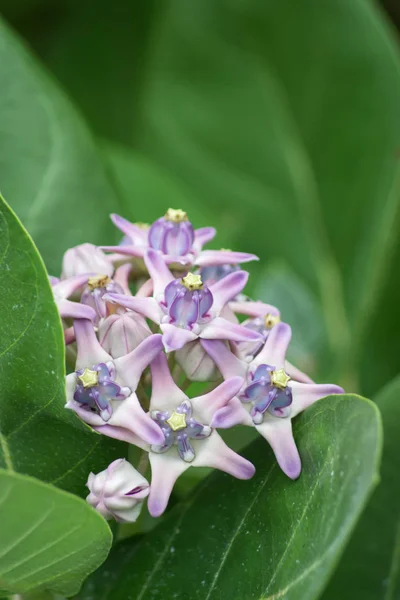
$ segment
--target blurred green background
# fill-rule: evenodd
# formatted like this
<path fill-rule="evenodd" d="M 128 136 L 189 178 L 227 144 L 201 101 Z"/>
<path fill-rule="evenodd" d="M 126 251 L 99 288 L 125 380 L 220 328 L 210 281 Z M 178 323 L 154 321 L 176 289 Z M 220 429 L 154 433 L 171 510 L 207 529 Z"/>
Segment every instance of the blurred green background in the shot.
<path fill-rule="evenodd" d="M 106 215 L 113 210 L 137 221 L 153 221 L 170 206 L 186 209 L 195 226 L 216 225 L 219 233 L 213 246 L 257 253 L 261 262 L 249 266 L 253 276 L 248 291 L 255 297 L 276 304 L 294 330 L 291 360 L 320 380 L 331 380 L 370 397 L 399 372 L 400 341 L 399 204 L 400 111 L 400 75 L 398 41 L 393 23 L 400 18 L 398 3 L 389 1 L 384 6 L 365 0 L 156 0 L 146 1 L 106 0 L 0 0 L 2 16 L 29 45 L 85 118 L 106 169 L 99 175 L 92 156 L 92 140 L 70 103 L 45 76 L 39 91 L 35 81 L 22 83 L 22 63 L 3 60 L 0 69 L 2 80 L 12 81 L 0 101 L 0 109 L 8 116 L 1 131 L 0 178 L 2 191 L 33 236 L 52 275 L 59 273 L 62 255 L 68 246 L 87 241 L 107 244 L 119 240 Z M 54 100 L 50 106 L 44 88 Z"/>

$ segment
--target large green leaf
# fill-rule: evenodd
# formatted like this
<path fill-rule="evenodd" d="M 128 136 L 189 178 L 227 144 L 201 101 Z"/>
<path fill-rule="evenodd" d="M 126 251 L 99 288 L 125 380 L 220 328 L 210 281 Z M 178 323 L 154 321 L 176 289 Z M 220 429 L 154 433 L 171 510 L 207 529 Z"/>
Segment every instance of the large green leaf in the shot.
<path fill-rule="evenodd" d="M 378 301 L 393 294 L 394 281 L 400 288 L 396 260 L 391 252 L 399 224 L 398 142 L 400 134 L 400 84 L 399 55 L 390 32 L 371 0 L 289 0 L 211 1 L 163 0 L 154 11 L 131 6 L 128 16 L 122 0 L 115 2 L 111 15 L 103 2 L 94 22 L 88 5 L 83 17 L 74 14 L 48 56 L 49 63 L 73 91 L 101 132 L 106 130 L 100 118 L 111 106 L 119 122 L 109 134 L 132 144 L 135 149 L 179 178 L 198 205 L 229 213 L 240 228 L 232 240 L 239 249 L 253 251 L 263 259 L 282 259 L 320 296 L 331 355 L 324 364 L 333 366 L 349 389 L 372 390 L 397 373 L 395 360 L 374 359 L 380 363 L 377 370 L 366 359 L 371 326 L 383 317 Z M 91 91 L 86 90 L 87 73 L 99 64 L 93 40 L 107 39 L 101 77 L 97 73 Z M 400 318 L 396 302 L 386 304 L 385 321 L 400 333 Z M 126 98 L 127 78 L 136 91 L 128 107 L 120 107 Z M 99 83 L 112 82 L 114 95 L 99 94 Z M 121 68 L 121 46 L 132 67 Z M 141 37 L 133 35 L 133 23 L 141 23 Z M 85 69 L 77 69 L 72 55 L 84 61 Z M 90 36 L 80 36 L 79 31 L 90 26 Z M 383 291 L 385 280 L 390 282 L 390 289 Z M 364 376 L 358 382 L 361 362 Z M 399 352 L 396 335 L 394 357 Z"/>
<path fill-rule="evenodd" d="M 352 600 L 357 597 L 366 600 L 400 600 L 400 506 L 399 502 L 400 492 L 399 465 L 400 441 L 400 376 L 392 382 L 377 396 L 376 401 L 382 415 L 384 430 L 384 443 L 381 472 L 381 483 L 373 495 L 353 535 L 340 564 L 324 596 L 324 600 Z"/>
<path fill-rule="evenodd" d="M 60 272 L 62 254 L 70 246 L 87 241 L 99 244 L 113 242 L 116 238 L 115 229 L 109 221 L 108 212 L 117 211 L 119 205 L 115 193 L 110 184 L 91 137 L 81 119 L 64 95 L 41 69 L 29 53 L 4 23 L 0 22 L 0 187 L 36 242 L 50 272 L 56 275 Z"/>
<path fill-rule="evenodd" d="M 92 470 L 102 470 L 114 459 L 124 454 L 121 445 L 93 432 L 79 421 L 73 413 L 65 409 L 64 371 L 64 344 L 60 320 L 43 264 L 29 236 L 15 216 L 0 197 L 0 436 L 0 467 L 28 474 L 66 489 L 82 494 L 88 473 Z"/>
<path fill-rule="evenodd" d="M 372 489 L 376 485 L 381 443 L 381 429 L 378 411 L 372 403 L 357 396 L 349 395 L 324 399 L 304 413 L 295 423 L 295 434 L 303 464 L 303 473 L 297 482 L 290 481 L 282 474 L 265 442 L 260 440 L 251 445 L 246 456 L 256 464 L 257 474 L 250 482 L 238 481 L 220 473 L 209 477 L 194 496 L 182 505 L 178 505 L 159 526 L 129 550 L 125 544 L 125 557 L 121 564 L 106 563 L 103 569 L 108 571 L 108 564 L 119 572 L 119 578 L 112 576 L 112 585 L 103 596 L 95 581 L 102 582 L 101 573 L 94 575 L 85 585 L 79 599 L 84 600 L 98 596 L 106 600 L 155 600 L 163 598 L 248 600 L 252 598 L 300 600 L 312 600 L 320 594 Z"/>
<path fill-rule="evenodd" d="M 104 561 L 110 548 L 112 538 L 110 530 L 104 519 L 82 500 L 32 478 L 0 470 L 0 594 L 13 593 L 24 594 L 29 591 L 52 590 L 69 596 L 77 592 L 83 580 Z"/>
<path fill-rule="evenodd" d="M 154 26 L 148 72 L 141 94 L 143 100 L 136 128 L 135 146 L 179 175 L 202 201 L 232 208 L 243 218 L 241 249 L 246 244 L 263 258 L 283 257 L 297 273 L 319 290 L 330 344 L 345 384 L 355 387 L 359 356 L 368 347 L 362 343 L 384 279 L 392 268 L 398 282 L 396 263 L 391 263 L 389 254 L 398 226 L 398 143 L 400 132 L 400 82 L 398 53 L 380 16 L 369 0 L 327 0 L 252 1 L 244 3 L 201 1 L 188 4 L 185 0 L 170 0 Z"/>

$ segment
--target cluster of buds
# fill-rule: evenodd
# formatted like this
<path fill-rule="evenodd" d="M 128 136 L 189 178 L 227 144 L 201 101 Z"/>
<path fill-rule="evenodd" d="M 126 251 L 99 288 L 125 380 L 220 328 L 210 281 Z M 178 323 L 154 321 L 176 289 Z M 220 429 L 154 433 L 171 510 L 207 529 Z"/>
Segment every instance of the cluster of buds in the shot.
<path fill-rule="evenodd" d="M 151 226 L 131 223 L 116 214 L 110 217 L 123 234 L 120 245 L 98 248 L 88 243 L 68 250 L 64 257 L 61 279 L 51 278 L 54 295 L 64 325 L 65 341 L 76 361 L 75 369 L 67 378 L 67 407 L 98 433 L 132 444 L 143 450 L 142 459 L 148 455 L 151 471 L 151 484 L 129 463 L 120 458 L 98 475 L 91 473 L 87 484 L 91 492 L 87 499 L 106 519 L 135 521 L 147 496 L 150 515 L 159 516 L 165 511 L 176 479 L 189 467 L 214 467 L 241 479 L 250 479 L 256 471 L 251 463 L 228 447 L 217 431 L 241 424 L 255 428 L 270 445 L 282 470 L 293 480 L 300 476 L 301 462 L 292 431 L 292 418 L 322 397 L 344 392 L 339 386 L 328 384 L 317 384 L 285 359 L 292 333 L 290 326 L 281 321 L 279 309 L 260 301 L 254 301 L 242 293 L 249 275 L 240 265 L 257 259 L 255 255 L 224 250 L 203 250 L 203 246 L 215 236 L 214 228 L 194 229 L 185 212 L 171 209 Z M 204 393 L 195 397 L 188 397 L 191 382 L 202 382 Z"/>

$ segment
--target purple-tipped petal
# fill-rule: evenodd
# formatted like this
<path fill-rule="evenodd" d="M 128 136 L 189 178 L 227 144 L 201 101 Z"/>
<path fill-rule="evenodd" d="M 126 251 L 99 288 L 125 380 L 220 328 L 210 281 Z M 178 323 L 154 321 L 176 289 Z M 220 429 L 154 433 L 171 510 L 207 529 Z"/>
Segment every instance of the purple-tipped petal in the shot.
<path fill-rule="evenodd" d="M 215 430 L 205 444 L 199 444 L 195 461 L 197 466 L 205 466 L 219 469 L 230 474 L 239 479 L 249 479 L 255 474 L 255 467 L 247 460 L 229 448 Z"/>
<path fill-rule="evenodd" d="M 197 252 L 200 252 L 203 246 L 214 238 L 216 234 L 216 229 L 212 227 L 205 227 L 203 228 L 199 228 L 194 231 L 195 236 L 195 240 L 193 246 Z"/>
<path fill-rule="evenodd" d="M 171 454 L 157 454 L 151 451 L 149 456 L 150 460 L 152 474 L 150 492 L 148 500 L 148 509 L 152 517 L 157 517 L 161 515 L 167 507 L 170 495 L 174 485 L 179 476 L 190 466 L 190 464 Z"/>
<path fill-rule="evenodd" d="M 295 381 L 301 382 L 302 383 L 313 384 L 314 382 L 309 376 L 301 371 L 296 367 L 287 361 L 285 363 L 285 370 L 288 375 Z"/>
<path fill-rule="evenodd" d="M 128 429 L 107 424 L 104 424 L 100 426 L 93 426 L 92 424 L 92 429 L 98 433 L 114 439 L 120 440 L 144 449 L 147 447 L 146 443 L 140 438 L 129 430 Z"/>
<path fill-rule="evenodd" d="M 147 298 L 132 296 L 128 296 L 120 294 L 108 293 L 103 296 L 104 301 L 119 305 L 138 313 L 146 318 L 148 318 L 158 324 L 163 314 L 158 304 L 154 298 Z"/>
<path fill-rule="evenodd" d="M 131 296 L 132 294 L 129 287 L 129 277 L 132 267 L 131 263 L 127 263 L 117 268 L 113 277 L 113 281 L 121 286 L 121 287 L 128 296 Z"/>
<path fill-rule="evenodd" d="M 151 362 L 152 388 L 152 392 L 150 404 L 150 410 L 168 411 L 172 405 L 179 405 L 187 400 L 187 396 L 182 391 L 175 383 L 170 372 L 167 359 L 165 354 L 161 353 Z"/>
<path fill-rule="evenodd" d="M 63 280 L 59 281 L 52 286 L 53 292 L 56 298 L 60 299 L 64 299 L 68 298 L 72 295 L 78 290 L 87 284 L 89 277 L 95 274 L 91 273 L 86 274 L 82 274 L 73 276 Z"/>
<path fill-rule="evenodd" d="M 106 252 L 110 252 L 115 253 L 120 256 L 132 256 L 138 258 L 143 258 L 145 253 L 145 246 L 127 245 L 122 246 L 100 246 L 100 249 Z M 118 260 L 120 259 L 115 259 Z"/>
<path fill-rule="evenodd" d="M 150 276 L 153 281 L 155 297 L 163 293 L 166 287 L 174 278 L 172 274 L 166 265 L 161 254 L 155 250 L 149 249 L 145 255 L 144 260 Z"/>
<path fill-rule="evenodd" d="M 241 425 L 253 426 L 253 422 L 248 412 L 239 399 L 235 397 L 225 406 L 216 412 L 210 424 L 214 428 L 227 429 L 240 424 Z"/>
<path fill-rule="evenodd" d="M 95 321 L 97 317 L 96 313 L 92 307 L 76 302 L 69 301 L 69 300 L 64 299 L 59 301 L 57 305 L 61 318 L 80 319 L 86 319 L 91 321 Z"/>
<path fill-rule="evenodd" d="M 201 339 L 200 343 L 209 356 L 213 359 L 225 380 L 235 376 L 239 376 L 244 378 L 247 372 L 247 364 L 236 357 L 229 349 L 223 341 L 217 340 Z"/>
<path fill-rule="evenodd" d="M 151 362 L 162 350 L 162 338 L 161 334 L 153 334 L 141 342 L 133 351 L 126 355 L 119 358 L 115 359 L 115 364 L 118 372 L 126 384 L 130 387 L 132 391 L 136 390 L 138 384 L 141 376 L 144 370 Z"/>
<path fill-rule="evenodd" d="M 231 273 L 222 279 L 211 285 L 209 287 L 214 299 L 213 308 L 214 313 L 218 315 L 229 301 L 230 301 L 242 291 L 246 284 L 250 273 L 243 271 L 237 271 L 232 273 Z"/>
<path fill-rule="evenodd" d="M 317 401 L 331 394 L 343 394 L 344 392 L 343 388 L 333 384 L 314 384 L 316 383 L 308 384 L 302 383 L 295 381 L 291 381 L 289 385 L 292 389 L 293 401 L 291 417 L 293 417 L 301 412 Z"/>
<path fill-rule="evenodd" d="M 228 265 L 232 265 L 244 263 L 260 259 L 255 255 L 246 253 L 221 250 L 207 250 L 201 251 L 200 255 L 196 258 L 195 265 L 201 267 L 205 266 Z"/>
<path fill-rule="evenodd" d="M 138 398 L 134 393 L 125 400 L 123 400 L 114 412 L 112 417 L 108 424 L 127 429 L 144 441 L 146 443 L 152 445 L 159 445 L 164 443 L 164 437 L 162 431 L 156 423 L 151 419 L 150 415 L 145 413 L 141 407 Z"/>
<path fill-rule="evenodd" d="M 217 340 L 225 340 L 241 342 L 244 341 L 252 341 L 257 342 L 263 340 L 263 336 L 260 334 L 240 325 L 235 324 L 221 317 L 217 317 L 210 322 L 210 324 L 205 327 L 201 333 L 200 337 L 204 339 Z"/>
<path fill-rule="evenodd" d="M 103 349 L 97 339 L 92 322 L 87 319 L 76 319 L 74 322 L 74 328 L 77 345 L 77 351 L 76 370 L 101 363 L 107 363 L 108 361 L 112 361 L 112 357 Z"/>
<path fill-rule="evenodd" d="M 275 307 L 271 305 L 258 301 L 245 301 L 241 302 L 235 301 L 231 301 L 229 304 L 230 309 L 235 313 L 246 315 L 253 318 L 262 317 L 268 314 L 276 316 L 280 316 L 280 311 Z"/>
<path fill-rule="evenodd" d="M 131 240 L 132 244 L 139 245 L 146 245 L 147 241 L 147 230 L 139 227 L 117 214 L 111 214 L 110 217 L 114 225 L 126 236 Z"/>
<path fill-rule="evenodd" d="M 166 352 L 172 352 L 170 351 L 180 350 L 187 343 L 195 340 L 198 336 L 190 330 L 177 327 L 171 324 L 163 324 L 159 327 L 163 333 L 162 340 L 163 338 L 163 344 Z"/>
<path fill-rule="evenodd" d="M 277 370 L 285 367 L 285 357 L 291 338 L 292 332 L 289 325 L 281 322 L 274 326 L 269 334 L 269 335 L 263 348 L 255 359 L 254 364 L 265 364 L 274 365 Z"/>
<path fill-rule="evenodd" d="M 274 453 L 278 463 L 285 474 L 292 479 L 297 479 L 301 472 L 301 460 L 293 437 L 291 420 L 287 418 L 280 419 L 276 418 L 269 419 L 266 417 L 264 422 L 256 427 L 259 432 L 269 443 Z"/>
<path fill-rule="evenodd" d="M 204 395 L 195 398 L 191 400 L 193 407 L 197 412 L 201 419 L 208 423 L 212 420 L 215 412 L 228 404 L 228 402 L 236 396 L 242 388 L 244 381 L 242 377 L 234 377 L 225 381 L 210 392 Z"/>

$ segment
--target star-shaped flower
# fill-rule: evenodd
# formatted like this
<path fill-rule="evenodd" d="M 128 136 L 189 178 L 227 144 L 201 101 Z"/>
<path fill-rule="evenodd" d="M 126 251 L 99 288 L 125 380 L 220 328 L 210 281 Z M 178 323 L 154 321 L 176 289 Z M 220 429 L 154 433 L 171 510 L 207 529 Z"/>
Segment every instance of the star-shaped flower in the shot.
<path fill-rule="evenodd" d="M 180 209 L 168 209 L 165 215 L 156 221 L 147 229 L 138 226 L 115 214 L 111 215 L 112 222 L 122 231 L 125 237 L 123 246 L 103 246 L 103 250 L 133 257 L 144 258 L 146 251 L 150 248 L 159 251 L 166 264 L 183 265 L 188 267 L 192 265 L 201 266 L 231 265 L 259 259 L 255 255 L 227 250 L 202 250 L 203 245 L 212 240 L 217 232 L 214 228 L 208 227 L 194 230 L 185 212 Z"/>
<path fill-rule="evenodd" d="M 208 394 L 190 399 L 179 389 L 173 380 L 164 354 L 159 354 L 151 364 L 152 384 L 152 395 L 150 405 L 150 413 L 163 435 L 164 443 L 147 446 L 137 440 L 137 444 L 149 451 L 152 476 L 148 506 L 150 514 L 156 517 L 163 513 L 167 505 L 173 487 L 177 479 L 189 466 L 218 468 L 240 479 L 250 479 L 255 471 L 254 466 L 227 446 L 214 428 L 213 418 L 217 411 L 225 406 L 240 391 L 243 381 L 240 377 L 234 377 L 220 385 Z"/>
<path fill-rule="evenodd" d="M 245 383 L 237 397 L 215 415 L 214 420 L 215 426 L 225 428 L 238 424 L 242 424 L 255 427 L 262 436 L 269 442 L 282 469 L 291 479 L 296 479 L 301 471 L 301 462 L 293 436 L 291 420 L 310 405 L 327 395 L 343 393 L 343 389 L 333 384 L 302 383 L 291 379 L 286 369 L 285 356 L 291 337 L 291 327 L 284 323 L 279 323 L 273 327 L 262 350 L 250 363 L 240 360 L 220 341 L 202 340 L 202 345 L 215 362 L 224 378 L 229 380 L 234 374 L 245 378 Z"/>
<path fill-rule="evenodd" d="M 67 376 L 66 381 L 67 400 L 66 407 L 73 410 L 80 418 L 98 432 L 134 444 L 138 437 L 150 444 L 163 444 L 163 437 L 158 426 L 142 409 L 135 392 L 143 371 L 162 350 L 161 334 L 151 335 L 138 345 L 136 349 L 122 357 L 114 359 L 104 350 L 97 340 L 92 323 L 85 319 L 77 319 L 74 323 L 78 354 L 77 355 L 76 372 Z"/>
<path fill-rule="evenodd" d="M 249 341 L 256 342 L 262 339 L 261 335 L 237 324 L 231 322 L 219 315 L 227 304 L 246 284 L 248 277 L 248 273 L 240 271 L 235 272 L 209 287 L 203 285 L 199 276 L 188 275 L 180 279 L 175 279 L 158 252 L 154 250 L 148 250 L 145 256 L 145 262 L 153 283 L 154 293 L 152 298 L 144 297 L 127 297 L 116 294 L 107 294 L 104 298 L 109 302 L 113 302 L 130 309 L 159 324 L 163 335 L 163 343 L 167 352 L 180 349 L 186 344 L 199 338 L 210 339 L 220 339 L 234 341 Z"/>

